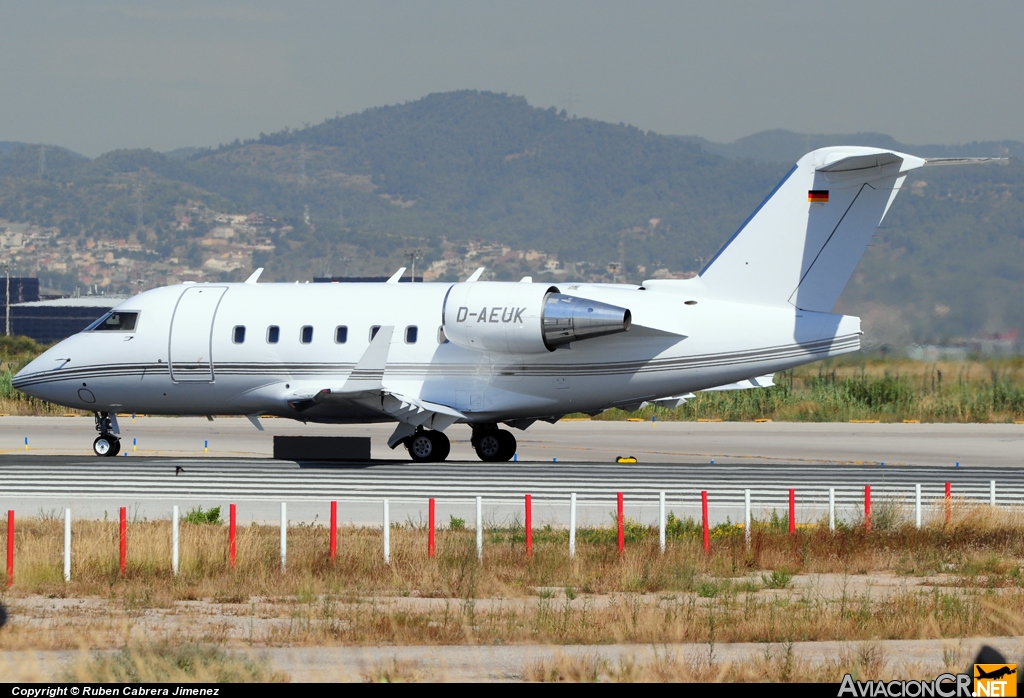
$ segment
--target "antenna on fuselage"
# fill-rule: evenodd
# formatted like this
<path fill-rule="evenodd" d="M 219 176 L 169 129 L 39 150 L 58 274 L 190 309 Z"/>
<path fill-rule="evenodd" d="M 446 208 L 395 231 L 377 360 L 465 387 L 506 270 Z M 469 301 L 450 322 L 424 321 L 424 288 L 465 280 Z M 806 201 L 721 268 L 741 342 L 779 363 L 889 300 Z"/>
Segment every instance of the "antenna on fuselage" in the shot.
<path fill-rule="evenodd" d="M 255 270 L 245 281 L 244 283 L 249 284 L 256 284 L 260 276 L 265 268 L 261 267 Z"/>
<path fill-rule="evenodd" d="M 398 283 L 401 278 L 406 270 L 406 267 L 402 266 L 385 282 L 388 283 Z"/>
<path fill-rule="evenodd" d="M 479 280 L 483 273 L 486 267 L 480 267 L 467 278 L 466 283 L 475 282 Z"/>

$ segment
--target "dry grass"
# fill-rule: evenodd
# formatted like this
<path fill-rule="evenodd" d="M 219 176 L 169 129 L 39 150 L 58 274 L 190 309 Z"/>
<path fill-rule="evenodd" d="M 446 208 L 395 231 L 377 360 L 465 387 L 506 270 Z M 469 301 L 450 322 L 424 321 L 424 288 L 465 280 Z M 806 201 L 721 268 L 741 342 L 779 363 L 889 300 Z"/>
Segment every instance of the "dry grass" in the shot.
<path fill-rule="evenodd" d="M 16 584 L 2 595 L 16 620 L 0 634 L 0 649 L 116 648 L 163 637 L 193 644 L 242 647 L 327 645 L 549 643 L 554 644 L 787 642 L 1024 635 L 1024 517 L 1020 511 L 952 502 L 948 525 L 942 511 L 921 530 L 907 524 L 901 508 L 879 503 L 872 531 L 856 525 L 832 532 L 815 525 L 788 536 L 784 520 L 757 525 L 748 546 L 737 526 L 716 527 L 710 556 L 703 553 L 697 527 L 677 519 L 666 554 L 658 552 L 657 531 L 630 524 L 625 555 L 616 553 L 613 529 L 581 529 L 574 561 L 567 557 L 567 532 L 542 528 L 534 533 L 534 557 L 525 557 L 523 529 L 491 529 L 486 532 L 484 563 L 477 562 L 473 531 L 439 531 L 436 558 L 427 557 L 425 530 L 398 526 L 392 532 L 392 563 L 382 563 L 380 529 L 341 528 L 337 562 L 327 559 L 328 533 L 323 527 L 303 526 L 290 529 L 288 571 L 280 571 L 277 527 L 251 525 L 239 528 L 237 568 L 228 567 L 226 526 L 194 524 L 181 526 L 181 575 L 170 572 L 170 522 L 164 521 L 130 523 L 127 575 L 119 576 L 117 522 L 79 521 L 74 528 L 72 583 L 62 580 L 62 521 L 46 516 L 19 520 L 16 542 Z M 377 668 L 376 678 L 394 680 L 407 675 L 406 667 Z M 743 680 L 740 668 L 718 668 L 728 680 Z M 128 670 L 107 659 L 96 671 Z M 637 670 L 642 679 L 663 670 L 652 665 Z M 674 660 L 679 672 L 694 672 L 692 664 Z M 605 678 L 625 669 L 603 667 Z"/>
<path fill-rule="evenodd" d="M 720 661 L 715 659 L 713 645 L 708 652 L 685 655 L 670 651 L 656 652 L 654 660 L 638 661 L 629 655 L 610 661 L 593 653 L 574 654 L 560 653 L 551 658 L 528 663 L 523 670 L 525 680 L 540 682 L 687 682 L 691 683 L 730 682 L 840 682 L 846 673 L 861 678 L 870 677 L 874 680 L 917 679 L 930 680 L 946 669 L 938 666 L 930 667 L 887 658 L 879 645 L 867 642 L 848 646 L 839 656 L 822 662 L 814 662 L 795 657 L 793 643 L 767 645 L 761 655 L 752 655 L 744 661 Z"/>

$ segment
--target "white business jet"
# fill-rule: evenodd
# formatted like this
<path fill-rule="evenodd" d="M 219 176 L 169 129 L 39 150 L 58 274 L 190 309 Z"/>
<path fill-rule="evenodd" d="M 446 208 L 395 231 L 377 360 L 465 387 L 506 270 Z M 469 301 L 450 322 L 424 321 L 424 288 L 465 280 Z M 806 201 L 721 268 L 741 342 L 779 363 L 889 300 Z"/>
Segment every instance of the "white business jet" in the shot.
<path fill-rule="evenodd" d="M 260 414 L 323 423 L 398 422 L 388 445 L 405 445 L 413 461 L 443 461 L 451 449 L 443 430 L 458 422 L 470 425 L 474 449 L 483 461 L 507 461 L 516 453 L 516 438 L 498 424 L 524 430 L 538 420 L 553 422 L 569 412 L 596 414 L 613 407 L 634 410 L 646 402 L 675 407 L 700 390 L 754 388 L 772 385 L 772 373 L 860 349 L 860 319 L 830 313 L 910 170 L 951 160 L 927 160 L 897 152 L 863 147 L 828 147 L 804 155 L 700 274 L 688 280 L 648 280 L 639 285 L 478 281 L 480 270 L 463 283 L 396 284 L 404 269 L 384 284 L 257 284 L 258 271 L 244 283 L 189 283 L 146 291 L 122 303 L 81 332 L 52 347 L 18 373 L 12 384 L 32 396 L 96 414 L 95 454 L 109 457 L 119 452 L 117 412 L 177 415 L 245 415 L 260 429 Z"/>

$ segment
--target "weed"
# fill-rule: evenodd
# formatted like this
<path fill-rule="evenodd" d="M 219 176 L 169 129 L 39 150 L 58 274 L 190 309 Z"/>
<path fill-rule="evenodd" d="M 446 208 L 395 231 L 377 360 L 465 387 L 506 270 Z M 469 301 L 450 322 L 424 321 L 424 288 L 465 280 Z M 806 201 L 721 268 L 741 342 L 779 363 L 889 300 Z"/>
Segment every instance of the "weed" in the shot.
<path fill-rule="evenodd" d="M 786 589 L 790 587 L 793 577 L 792 573 L 783 570 L 777 569 L 772 570 L 770 574 L 762 574 L 761 577 L 764 588 L 771 589 Z"/>
<path fill-rule="evenodd" d="M 200 505 L 187 512 L 182 521 L 189 524 L 206 524 L 221 525 L 222 523 L 220 516 L 221 511 L 221 507 L 214 507 L 204 511 Z"/>

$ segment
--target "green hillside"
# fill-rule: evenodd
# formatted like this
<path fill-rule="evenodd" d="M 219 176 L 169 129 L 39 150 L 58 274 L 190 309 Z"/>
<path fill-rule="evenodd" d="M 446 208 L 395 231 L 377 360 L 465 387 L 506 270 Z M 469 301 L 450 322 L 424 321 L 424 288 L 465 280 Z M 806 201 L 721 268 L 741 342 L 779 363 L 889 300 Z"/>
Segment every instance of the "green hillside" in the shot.
<path fill-rule="evenodd" d="M 91 160 L 49 145 L 41 159 L 39 146 L 7 143 L 0 150 L 0 220 L 48 228 L 48 258 L 35 248 L 20 263 L 30 269 L 38 258 L 38 274 L 48 283 L 68 290 L 83 281 L 111 290 L 136 291 L 148 283 L 142 274 L 107 275 L 101 254 L 92 254 L 89 276 L 52 262 L 82 254 L 97 240 L 119 240 L 112 256 L 166 262 L 166 278 L 182 278 L 174 265 L 205 269 L 216 278 L 243 278 L 255 265 L 267 265 L 266 279 L 310 278 L 330 268 L 340 272 L 343 257 L 351 275 L 391 273 L 411 247 L 423 249 L 426 265 L 444 255 L 464 254 L 471 239 L 551 254 L 576 278 L 611 280 L 605 265 L 622 261 L 624 278 L 637 281 L 661 268 L 677 274 L 694 271 L 725 242 L 803 151 L 834 143 L 883 145 L 925 156 L 1020 153 L 1024 144 L 1012 142 L 946 146 L 906 146 L 878 133 L 829 136 L 770 131 L 727 144 L 662 135 L 532 107 L 523 98 L 486 92 L 466 91 L 440 94 L 209 149 L 180 149 L 166 155 L 147 150 L 115 151 Z M 871 342 L 899 343 L 1024 328 L 1024 312 L 1016 302 L 1024 284 L 1024 170 L 1018 159 L 1007 165 L 925 169 L 911 177 L 840 303 L 842 311 L 864 315 Z M 209 243 L 216 215 L 262 213 L 277 221 L 249 242 L 244 262 L 209 267 L 213 255 L 230 256 Z M 488 264 L 493 279 L 545 273 L 507 259 Z"/>

